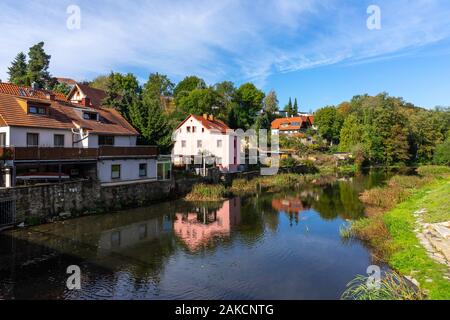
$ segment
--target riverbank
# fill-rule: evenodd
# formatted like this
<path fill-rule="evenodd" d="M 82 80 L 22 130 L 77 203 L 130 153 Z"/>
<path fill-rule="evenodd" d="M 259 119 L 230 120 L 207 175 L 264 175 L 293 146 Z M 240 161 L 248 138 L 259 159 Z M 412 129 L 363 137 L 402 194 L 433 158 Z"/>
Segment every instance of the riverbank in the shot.
<path fill-rule="evenodd" d="M 429 299 L 450 299 L 450 270 L 446 260 L 440 260 L 442 254 L 425 245 L 420 236 L 429 223 L 445 222 L 450 220 L 450 205 L 449 201 L 450 187 L 450 167 L 422 167 L 418 169 L 419 176 L 394 176 L 385 187 L 368 190 L 361 195 L 361 199 L 368 207 L 367 218 L 353 222 L 348 230 L 343 230 L 342 235 L 346 237 L 354 236 L 368 243 L 373 249 L 374 254 L 377 259 L 387 262 L 390 267 L 417 285 L 420 291 Z"/>
<path fill-rule="evenodd" d="M 336 175 L 309 174 L 287 173 L 282 173 L 272 176 L 261 176 L 250 179 L 245 179 L 239 178 L 233 180 L 230 186 L 226 187 L 221 184 L 205 184 L 203 183 L 195 185 L 190 193 L 184 199 L 188 201 L 221 201 L 228 197 L 252 195 L 262 191 L 273 192 L 281 191 L 287 189 L 298 188 L 306 184 L 319 185 L 327 184 L 337 179 Z"/>

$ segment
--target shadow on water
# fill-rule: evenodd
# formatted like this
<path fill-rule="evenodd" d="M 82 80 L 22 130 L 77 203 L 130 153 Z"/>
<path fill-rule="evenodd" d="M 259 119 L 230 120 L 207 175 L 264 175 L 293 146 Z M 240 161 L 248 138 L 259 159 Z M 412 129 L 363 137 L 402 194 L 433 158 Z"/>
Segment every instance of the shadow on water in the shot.
<path fill-rule="evenodd" d="M 370 253 L 360 242 L 342 242 L 338 230 L 346 221 L 361 218 L 365 210 L 357 196 L 364 190 L 382 183 L 387 175 L 374 173 L 341 180 L 322 187 L 315 186 L 273 194 L 266 193 L 244 198 L 236 198 L 216 203 L 192 203 L 181 201 L 168 202 L 145 208 L 104 215 L 92 216 L 0 234 L 0 298 L 41 299 L 318 299 L 338 299 L 346 285 L 357 274 L 365 274 L 366 269 L 372 262 Z M 81 269 L 82 290 L 69 291 L 66 287 L 68 265 L 78 265 Z"/>

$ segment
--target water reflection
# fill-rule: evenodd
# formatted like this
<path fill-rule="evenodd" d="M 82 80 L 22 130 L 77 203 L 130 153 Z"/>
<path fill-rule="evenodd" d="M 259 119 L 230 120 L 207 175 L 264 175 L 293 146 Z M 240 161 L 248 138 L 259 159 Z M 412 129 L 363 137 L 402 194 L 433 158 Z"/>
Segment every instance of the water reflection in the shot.
<path fill-rule="evenodd" d="M 0 298 L 113 299 L 307 299 L 313 298 L 334 299 L 339 297 L 347 282 L 357 274 L 362 274 L 371 262 L 370 253 L 359 243 L 342 244 L 338 228 L 347 220 L 361 217 L 364 209 L 358 198 L 359 193 L 367 188 L 381 183 L 383 179 L 358 175 L 353 180 L 339 181 L 326 186 L 310 186 L 277 194 L 263 193 L 247 198 L 237 198 L 218 203 L 190 203 L 179 201 L 164 203 L 145 208 L 112 214 L 93 216 L 31 228 L 0 235 Z M 65 287 L 67 265 L 81 265 L 83 291 L 68 291 Z"/>
<path fill-rule="evenodd" d="M 241 199 L 237 197 L 230 200 L 224 201 L 219 209 L 212 209 L 205 206 L 192 209 L 185 212 L 176 213 L 173 228 L 175 233 L 190 250 L 194 251 L 205 246 L 213 239 L 217 237 L 229 237 L 231 232 L 231 227 L 239 224 L 241 219 Z"/>

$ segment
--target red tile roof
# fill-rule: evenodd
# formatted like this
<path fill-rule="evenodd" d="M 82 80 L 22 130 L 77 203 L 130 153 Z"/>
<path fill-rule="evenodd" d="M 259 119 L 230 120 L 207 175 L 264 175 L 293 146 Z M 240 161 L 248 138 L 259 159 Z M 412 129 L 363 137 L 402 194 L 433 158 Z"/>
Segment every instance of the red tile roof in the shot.
<path fill-rule="evenodd" d="M 0 122 L 2 126 L 17 126 L 43 128 L 61 129 L 65 129 L 69 130 L 77 127 L 81 127 L 93 133 L 100 134 L 127 135 L 138 135 L 138 133 L 116 110 L 108 108 L 98 108 L 94 110 L 100 115 L 100 121 L 82 119 L 82 112 L 77 113 L 76 109 L 86 109 L 81 105 L 53 100 L 31 98 L 15 95 L 0 93 Z M 48 113 L 45 115 L 28 114 L 20 104 L 32 103 L 36 103 L 48 106 Z"/>
<path fill-rule="evenodd" d="M 63 101 L 67 101 L 67 100 L 64 94 L 42 89 L 35 90 L 30 87 L 19 86 L 14 84 L 0 82 L 0 93 L 12 95 L 32 98 L 43 99 L 47 99 L 48 94 L 54 95 L 55 100 Z"/>
<path fill-rule="evenodd" d="M 203 126 L 207 129 L 217 130 L 218 131 L 222 133 L 226 133 L 228 131 L 226 130 L 231 130 L 224 122 L 215 118 L 211 119 L 209 116 L 206 120 L 204 116 L 193 115 L 189 115 L 183 122 L 178 125 L 177 129 L 181 127 L 184 123 L 192 117 L 196 119 L 197 121 L 201 122 Z"/>
<path fill-rule="evenodd" d="M 59 83 L 63 83 L 67 85 L 70 85 L 71 86 L 76 84 L 77 82 L 74 80 L 70 78 L 58 77 L 56 77 L 56 79 Z"/>
<path fill-rule="evenodd" d="M 91 103 L 91 106 L 97 108 L 102 106 L 103 105 L 103 101 L 106 97 L 106 92 L 102 90 L 98 89 L 92 88 L 87 85 L 76 83 L 75 87 L 72 89 L 68 96 L 69 100 L 72 97 L 76 90 L 79 90 L 90 99 Z"/>
<path fill-rule="evenodd" d="M 272 122 L 271 127 L 274 130 L 280 130 L 284 131 L 291 130 L 300 130 L 302 127 L 303 123 L 312 124 L 309 116 L 298 116 L 300 117 L 280 118 L 276 119 Z"/>

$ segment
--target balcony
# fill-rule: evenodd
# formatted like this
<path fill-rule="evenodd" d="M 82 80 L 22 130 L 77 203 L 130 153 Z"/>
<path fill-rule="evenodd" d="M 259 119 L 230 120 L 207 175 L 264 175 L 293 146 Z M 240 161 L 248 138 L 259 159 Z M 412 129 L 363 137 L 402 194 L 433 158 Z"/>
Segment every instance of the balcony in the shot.
<path fill-rule="evenodd" d="M 99 158 L 112 157 L 137 157 L 141 156 L 145 157 L 152 156 L 158 156 L 158 148 L 155 146 L 146 146 L 124 147 L 102 146 L 97 149 Z"/>
<path fill-rule="evenodd" d="M 5 160 L 28 161 L 34 160 L 39 161 L 66 160 L 97 160 L 98 158 L 131 157 L 150 157 L 158 155 L 157 147 L 153 146 L 120 147 L 108 146 L 102 146 L 98 148 L 63 148 L 41 147 L 0 147 L 0 160 Z"/>

